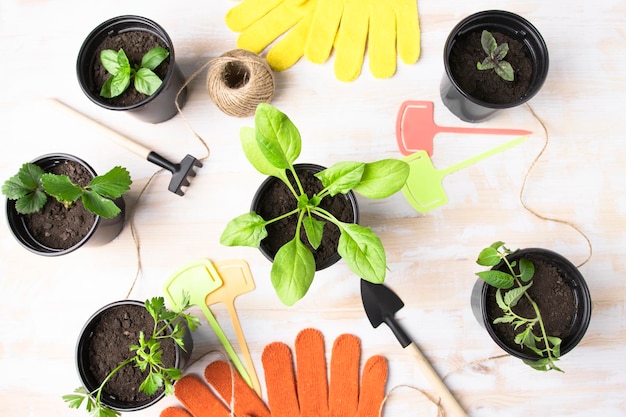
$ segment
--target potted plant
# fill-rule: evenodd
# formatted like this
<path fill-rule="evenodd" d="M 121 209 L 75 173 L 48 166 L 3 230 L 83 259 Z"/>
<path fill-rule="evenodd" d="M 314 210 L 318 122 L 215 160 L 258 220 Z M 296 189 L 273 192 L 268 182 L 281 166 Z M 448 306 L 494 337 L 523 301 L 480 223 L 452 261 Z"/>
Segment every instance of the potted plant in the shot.
<path fill-rule="evenodd" d="M 507 11 L 497 10 L 488 10 L 475 13 L 461 20 L 451 31 L 444 46 L 444 64 L 445 70 L 440 87 L 441 100 L 449 110 L 462 120 L 470 122 L 480 122 L 489 118 L 501 109 L 509 108 L 521 105 L 536 95 L 541 88 L 547 76 L 549 65 L 549 58 L 546 43 L 537 29 L 523 17 Z M 507 71 L 503 71 L 503 66 L 509 67 Z"/>
<path fill-rule="evenodd" d="M 186 100 L 186 87 L 181 91 L 185 83 L 185 79 L 175 59 L 173 43 L 165 30 L 155 22 L 144 17 L 132 15 L 125 15 L 112 18 L 100 24 L 87 36 L 79 50 L 76 67 L 79 85 L 90 100 L 100 106 L 111 110 L 128 111 L 142 121 L 157 123 L 167 120 L 177 114 L 176 100 L 181 109 Z"/>
<path fill-rule="evenodd" d="M 117 166 L 99 177 L 90 165 L 81 159 L 69 154 L 59 153 L 44 155 L 22 165 L 18 173 L 6 180 L 2 187 L 2 193 L 7 197 L 6 212 L 9 228 L 18 242 L 33 253 L 46 256 L 57 256 L 67 254 L 83 246 L 98 246 L 110 242 L 120 233 L 124 225 L 125 207 L 123 195 L 130 187 L 132 181 L 128 172 L 125 168 Z"/>
<path fill-rule="evenodd" d="M 472 307 L 479 322 L 486 329 L 493 340 L 509 354 L 521 359 L 536 370 L 561 370 L 556 364 L 560 357 L 570 351 L 580 342 L 589 325 L 592 307 L 589 289 L 579 270 L 567 259 L 555 252 L 540 248 L 530 248 L 513 251 L 507 248 L 503 242 L 496 242 L 480 252 L 476 263 L 491 269 L 476 273 L 479 278 L 472 293 Z"/>
<path fill-rule="evenodd" d="M 386 159 L 368 163 L 358 162 L 339 162 L 328 168 L 317 166 L 294 164 L 301 151 L 301 139 L 299 131 L 286 115 L 270 104 L 260 103 L 255 112 L 255 128 L 242 127 L 240 137 L 243 149 L 248 161 L 262 174 L 270 176 L 255 195 L 251 211 L 235 218 L 228 223 L 219 240 L 224 245 L 258 247 L 277 238 L 279 244 L 268 243 L 266 247 L 274 247 L 276 252 L 263 251 L 272 260 L 271 281 L 280 300 L 286 305 L 292 305 L 304 296 L 312 283 L 316 270 L 329 265 L 341 258 L 357 276 L 378 284 L 384 281 L 387 266 L 384 248 L 378 236 L 369 228 L 358 225 L 358 209 L 353 191 L 367 198 L 385 198 L 400 190 L 406 181 L 409 171 L 408 163 L 395 159 Z M 276 208 L 271 217 L 265 218 L 259 214 L 261 205 L 257 202 L 267 189 L 279 187 L 288 191 L 285 197 L 264 205 Z M 314 255 L 333 231 L 337 231 L 336 255 L 324 263 L 317 262 Z M 332 211 L 330 207 L 347 202 L 354 206 L 347 209 L 347 217 Z M 287 236 L 278 236 L 282 232 Z"/>
<path fill-rule="evenodd" d="M 181 378 L 183 369 L 191 356 L 193 343 L 190 333 L 198 327 L 199 319 L 186 313 L 188 298 L 180 311 L 170 311 L 165 305 L 163 297 L 155 297 L 146 301 L 124 300 L 111 303 L 101 308 L 88 319 L 78 338 L 76 353 L 77 369 L 82 386 L 63 398 L 71 408 L 85 408 L 93 417 L 119 417 L 120 412 L 135 411 L 149 407 L 173 391 L 173 383 Z"/>

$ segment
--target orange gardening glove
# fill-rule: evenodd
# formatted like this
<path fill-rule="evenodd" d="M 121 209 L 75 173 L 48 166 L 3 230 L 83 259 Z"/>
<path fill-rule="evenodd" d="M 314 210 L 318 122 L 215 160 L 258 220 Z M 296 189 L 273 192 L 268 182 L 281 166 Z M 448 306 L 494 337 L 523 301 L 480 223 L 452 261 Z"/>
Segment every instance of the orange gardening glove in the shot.
<path fill-rule="evenodd" d="M 309 328 L 301 331 L 295 340 L 296 364 L 295 373 L 291 350 L 284 343 L 274 342 L 265 347 L 262 357 L 269 405 L 272 417 L 329 417 L 333 416 L 350 417 L 378 417 L 384 397 L 388 370 L 385 358 L 377 355 L 368 359 L 364 367 L 359 385 L 360 352 L 361 348 L 359 339 L 353 335 L 343 334 L 336 339 L 333 346 L 330 363 L 330 387 L 327 381 L 327 369 L 323 335 L 318 330 Z"/>
<path fill-rule="evenodd" d="M 270 417 L 270 413 L 264 403 L 242 378 L 239 373 L 227 363 L 222 361 L 216 361 L 206 366 L 204 374 L 205 380 L 219 395 L 215 395 L 206 383 L 194 375 L 186 375 L 174 384 L 174 394 L 185 408 L 171 406 L 161 412 L 160 417 Z"/>

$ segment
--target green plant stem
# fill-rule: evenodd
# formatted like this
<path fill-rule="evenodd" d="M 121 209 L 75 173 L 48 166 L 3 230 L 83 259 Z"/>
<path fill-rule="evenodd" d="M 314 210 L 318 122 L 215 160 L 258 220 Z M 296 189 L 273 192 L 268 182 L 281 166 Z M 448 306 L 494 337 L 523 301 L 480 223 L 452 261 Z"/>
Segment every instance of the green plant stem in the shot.
<path fill-rule="evenodd" d="M 331 213 L 319 207 L 317 207 L 313 210 L 315 214 L 324 219 L 338 226 L 341 222 L 336 219 Z"/>
<path fill-rule="evenodd" d="M 101 396 L 103 389 L 105 385 L 120 369 L 134 361 L 134 356 L 129 358 L 122 362 L 108 374 L 99 387 L 89 395 L 96 393 L 96 402 L 99 406 L 101 403 Z"/>
<path fill-rule="evenodd" d="M 542 337 L 545 347 L 543 351 L 547 353 L 549 361 L 552 362 L 553 360 L 550 347 L 548 338 L 542 318 L 539 308 L 535 301 L 531 298 L 527 291 L 524 291 L 524 295 L 531 305 L 536 314 L 536 319 L 535 317 L 534 322 L 538 322 L 540 326 Z M 514 279 L 519 288 L 523 286 L 518 277 L 514 272 L 513 268 L 509 261 L 507 257 L 503 257 L 504 261 L 509 269 L 513 274 Z M 511 311 L 516 317 L 521 317 L 516 314 Z"/>
<path fill-rule="evenodd" d="M 270 220 L 266 221 L 265 225 L 267 225 L 280 220 L 284 218 L 288 217 L 296 213 L 301 210 L 298 208 L 297 208 L 293 210 Z"/>

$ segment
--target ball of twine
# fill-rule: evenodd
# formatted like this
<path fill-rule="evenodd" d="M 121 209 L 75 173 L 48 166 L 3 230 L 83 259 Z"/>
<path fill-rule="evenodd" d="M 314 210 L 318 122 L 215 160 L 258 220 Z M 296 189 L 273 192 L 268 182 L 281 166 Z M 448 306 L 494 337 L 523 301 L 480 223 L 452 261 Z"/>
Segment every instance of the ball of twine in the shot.
<path fill-rule="evenodd" d="M 246 117 L 254 115 L 257 105 L 264 102 L 270 102 L 274 94 L 274 77 L 269 65 L 257 55 L 247 50 L 236 49 L 225 53 L 212 61 L 207 74 L 207 90 L 211 99 L 226 114 L 238 117 Z"/>

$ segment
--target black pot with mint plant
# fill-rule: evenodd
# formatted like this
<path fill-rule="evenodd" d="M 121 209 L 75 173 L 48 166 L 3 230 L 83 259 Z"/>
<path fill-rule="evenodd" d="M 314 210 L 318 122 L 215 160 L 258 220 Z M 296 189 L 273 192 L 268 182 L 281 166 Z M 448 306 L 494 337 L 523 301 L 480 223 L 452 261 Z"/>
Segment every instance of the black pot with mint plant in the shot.
<path fill-rule="evenodd" d="M 125 15 L 112 18 L 98 25 L 85 39 L 79 51 L 76 66 L 79 85 L 88 98 L 99 106 L 109 110 L 126 111 L 144 122 L 158 123 L 168 120 L 177 114 L 176 99 L 180 108 L 184 106 L 187 94 L 184 75 L 176 62 L 173 43 L 168 34 L 159 24 L 145 17 L 132 15 Z"/>
<path fill-rule="evenodd" d="M 104 306 L 94 313 L 86 322 L 78 338 L 76 349 L 77 370 L 82 386 L 62 397 L 71 408 L 84 408 L 92 415 L 103 417 L 117 417 L 122 412 L 137 411 L 151 406 L 173 391 L 174 382 L 182 377 L 182 372 L 189 362 L 193 348 L 191 333 L 200 325 L 199 319 L 186 313 L 188 306 L 188 298 L 180 311 L 168 310 L 162 297 L 154 297 L 143 302 L 132 300 L 117 301 Z"/>
<path fill-rule="evenodd" d="M 510 355 L 523 360 L 529 366 L 540 371 L 561 370 L 557 363 L 561 357 L 576 347 L 585 334 L 591 319 L 592 303 L 589 289 L 584 278 L 576 266 L 560 254 L 544 248 L 508 249 L 503 242 L 496 242 L 480 252 L 476 262 L 491 269 L 476 273 L 479 278 L 474 286 L 471 297 L 472 310 L 477 319 L 497 345 Z"/>
<path fill-rule="evenodd" d="M 98 176 L 93 168 L 83 160 L 73 155 L 62 153 L 44 155 L 22 165 L 16 174 L 3 183 L 2 192 L 6 197 L 6 215 L 9 228 L 16 239 L 23 247 L 36 254 L 44 256 L 58 256 L 70 253 L 82 247 L 96 247 L 108 243 L 117 237 L 123 228 L 125 221 L 125 202 L 123 196 L 130 188 L 132 181 L 128 172 L 125 168 L 117 166 L 105 174 Z"/>
<path fill-rule="evenodd" d="M 409 174 L 409 164 L 399 159 L 385 159 L 367 163 L 349 161 L 336 163 L 328 168 L 294 163 L 300 154 L 302 144 L 299 131 L 290 119 L 278 109 L 267 103 L 260 103 L 255 112 L 255 127 L 242 127 L 240 135 L 243 150 L 249 162 L 261 173 L 270 177 L 253 198 L 258 201 L 267 188 L 280 189 L 281 199 L 261 204 L 253 203 L 252 210 L 235 218 L 228 223 L 220 238 L 222 244 L 230 246 L 247 246 L 259 248 L 272 262 L 270 276 L 273 287 L 282 303 L 290 307 L 307 293 L 317 270 L 330 265 L 341 258 L 358 277 L 378 284 L 384 281 L 387 268 L 386 255 L 380 238 L 369 228 L 358 224 L 358 207 L 353 192 L 366 198 L 379 199 L 388 197 L 402 189 Z M 336 244 L 336 254 L 332 253 L 317 262 L 314 254 L 324 247 L 324 252 L 334 252 Z M 338 204 L 342 206 L 341 211 L 333 211 Z M 281 237 L 275 237 L 276 233 L 287 233 Z M 323 242 L 333 236 L 335 241 Z"/>
<path fill-rule="evenodd" d="M 549 58 L 547 46 L 539 31 L 526 19 L 514 13 L 501 10 L 488 10 L 475 13 L 461 20 L 451 31 L 446 41 L 443 54 L 445 71 L 440 84 L 440 92 L 442 101 L 449 110 L 463 121 L 472 122 L 480 122 L 488 119 L 502 109 L 516 107 L 528 101 L 539 92 L 547 76 L 549 67 Z"/>

